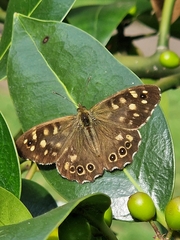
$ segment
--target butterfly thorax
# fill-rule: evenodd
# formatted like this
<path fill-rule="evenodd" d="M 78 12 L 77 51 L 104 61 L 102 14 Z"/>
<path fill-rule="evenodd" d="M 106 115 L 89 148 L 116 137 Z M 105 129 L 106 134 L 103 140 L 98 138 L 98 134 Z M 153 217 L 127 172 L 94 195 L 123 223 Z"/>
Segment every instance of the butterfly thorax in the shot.
<path fill-rule="evenodd" d="M 89 146 L 91 146 L 91 148 L 96 155 L 99 156 L 100 148 L 99 139 L 98 141 L 97 133 L 95 128 L 96 122 L 96 120 L 92 115 L 90 111 L 86 109 L 87 108 L 79 104 L 77 111 L 78 111 L 77 118 L 78 122 L 78 126 L 79 130 L 83 132 L 85 138 L 88 142 Z"/>
<path fill-rule="evenodd" d="M 91 128 L 93 124 L 94 124 L 96 120 L 92 115 L 90 111 L 86 109 L 86 107 L 79 104 L 77 109 L 78 115 L 77 113 L 78 122 L 80 127 L 87 128 L 87 129 Z"/>

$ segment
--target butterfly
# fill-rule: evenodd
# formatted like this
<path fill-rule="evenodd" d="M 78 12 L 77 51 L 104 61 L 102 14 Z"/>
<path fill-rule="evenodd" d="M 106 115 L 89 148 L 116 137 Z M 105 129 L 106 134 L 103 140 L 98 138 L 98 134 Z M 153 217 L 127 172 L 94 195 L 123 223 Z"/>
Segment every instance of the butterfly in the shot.
<path fill-rule="evenodd" d="M 111 171 L 115 169 L 123 169 L 126 165 L 131 163 L 135 154 L 138 150 L 141 140 L 141 136 L 139 130 L 149 119 L 154 109 L 160 101 L 161 95 L 160 89 L 154 85 L 139 85 L 141 86 L 130 87 L 115 94 L 98 103 L 89 110 L 80 104 L 77 109 L 77 115 L 61 117 L 38 125 L 30 129 L 17 139 L 16 144 L 19 155 L 22 158 L 31 160 L 39 164 L 47 165 L 50 164 L 56 164 L 56 167 L 61 176 L 70 180 L 74 180 L 80 183 L 91 182 L 103 174 L 104 170 Z"/>

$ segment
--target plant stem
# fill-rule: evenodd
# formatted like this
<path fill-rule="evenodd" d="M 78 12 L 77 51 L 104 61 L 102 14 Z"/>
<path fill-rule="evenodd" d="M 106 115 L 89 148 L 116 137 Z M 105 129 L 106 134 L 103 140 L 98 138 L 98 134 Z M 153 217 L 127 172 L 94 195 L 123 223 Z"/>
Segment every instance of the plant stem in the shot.
<path fill-rule="evenodd" d="M 1 9 L 0 10 L 0 22 L 3 23 L 5 22 L 6 14 L 6 12 Z"/>
<path fill-rule="evenodd" d="M 170 31 L 171 20 L 173 11 L 174 4 L 176 0 L 165 0 L 163 7 L 162 15 L 160 24 L 159 33 L 158 46 L 157 48 L 161 50 L 164 49 L 168 48 Z"/>
<path fill-rule="evenodd" d="M 156 239 L 163 240 L 164 240 L 164 239 L 159 230 L 155 224 L 154 221 L 151 220 L 150 223 L 156 234 Z"/>
<path fill-rule="evenodd" d="M 171 239 L 173 231 L 169 230 L 166 236 L 165 240 L 167 240 Z"/>
<path fill-rule="evenodd" d="M 160 50 L 153 55 L 147 58 L 148 57 L 136 56 L 125 56 L 118 54 L 116 54 L 114 55 L 116 59 L 127 67 L 131 69 L 138 77 L 143 78 L 150 78 L 156 80 L 160 78 L 179 73 L 180 71 L 180 67 L 174 68 L 166 68 L 161 65 L 159 61 Z"/>
<path fill-rule="evenodd" d="M 166 77 L 162 78 L 158 81 L 156 83 L 157 86 L 160 87 L 160 88 L 162 92 L 166 91 L 170 89 L 174 89 L 180 86 L 180 74 L 176 74 Z"/>
<path fill-rule="evenodd" d="M 37 166 L 36 163 L 33 163 L 31 167 L 26 175 L 25 179 L 32 179 L 33 176 L 37 170 Z"/>
<path fill-rule="evenodd" d="M 32 162 L 31 162 L 27 160 L 28 161 L 26 161 L 22 163 L 21 162 L 20 168 L 22 173 L 30 169 Z"/>
<path fill-rule="evenodd" d="M 108 226 L 105 222 L 103 217 L 102 217 L 101 213 L 97 215 L 92 215 L 88 213 L 89 214 L 85 213 L 87 214 L 84 214 L 85 218 L 89 221 L 92 226 L 96 227 L 105 238 L 105 239 L 110 240 L 118 240 L 115 235 L 114 233 Z"/>
<path fill-rule="evenodd" d="M 100 224 L 99 225 L 99 229 L 103 235 L 107 240 L 117 240 L 116 236 L 115 235 L 112 231 L 107 225 L 106 223 L 102 223 Z"/>

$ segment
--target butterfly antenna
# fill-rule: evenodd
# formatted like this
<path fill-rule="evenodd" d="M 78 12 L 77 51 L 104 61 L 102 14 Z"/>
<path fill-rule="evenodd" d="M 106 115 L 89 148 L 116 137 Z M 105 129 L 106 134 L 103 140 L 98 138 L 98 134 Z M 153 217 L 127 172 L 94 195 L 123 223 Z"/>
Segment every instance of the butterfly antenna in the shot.
<path fill-rule="evenodd" d="M 91 76 L 89 76 L 86 82 L 84 91 L 83 96 L 87 96 L 86 95 L 88 88 L 91 78 Z"/>
<path fill-rule="evenodd" d="M 73 103 L 70 99 L 69 101 L 69 97 L 68 99 L 66 96 L 64 96 L 57 92 L 53 91 L 52 93 L 57 95 L 70 102 Z"/>

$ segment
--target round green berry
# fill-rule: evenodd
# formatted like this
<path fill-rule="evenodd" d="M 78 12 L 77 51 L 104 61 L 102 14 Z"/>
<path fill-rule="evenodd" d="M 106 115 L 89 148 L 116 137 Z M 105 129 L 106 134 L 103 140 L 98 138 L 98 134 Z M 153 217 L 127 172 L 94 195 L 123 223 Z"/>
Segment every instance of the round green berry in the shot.
<path fill-rule="evenodd" d="M 130 196 L 127 204 L 128 206 L 128 208 L 133 218 L 137 219 L 141 221 L 149 221 L 154 218 L 156 212 L 154 204 L 150 196 L 145 193 L 141 192 L 138 192 Z"/>
<path fill-rule="evenodd" d="M 65 219 L 59 227 L 59 240 L 71 240 L 84 239 L 91 240 L 91 229 L 90 225 L 87 220 L 83 217 L 79 215 L 75 214 L 71 214 Z"/>
<path fill-rule="evenodd" d="M 167 50 L 160 54 L 160 59 L 159 59 L 161 64 L 165 67 L 168 68 L 174 68 L 179 66 L 180 62 L 179 56 L 174 52 L 169 50 Z"/>
<path fill-rule="evenodd" d="M 133 16 L 136 14 L 137 10 L 136 6 L 133 6 L 129 11 L 128 13 Z"/>
<path fill-rule="evenodd" d="M 112 223 L 112 210 L 110 206 L 105 212 L 104 215 L 104 219 L 107 225 L 110 227 Z"/>
<path fill-rule="evenodd" d="M 165 209 L 165 217 L 168 227 L 173 230 L 180 230 L 180 197 L 175 197 L 177 198 L 172 199 L 167 205 Z"/>

